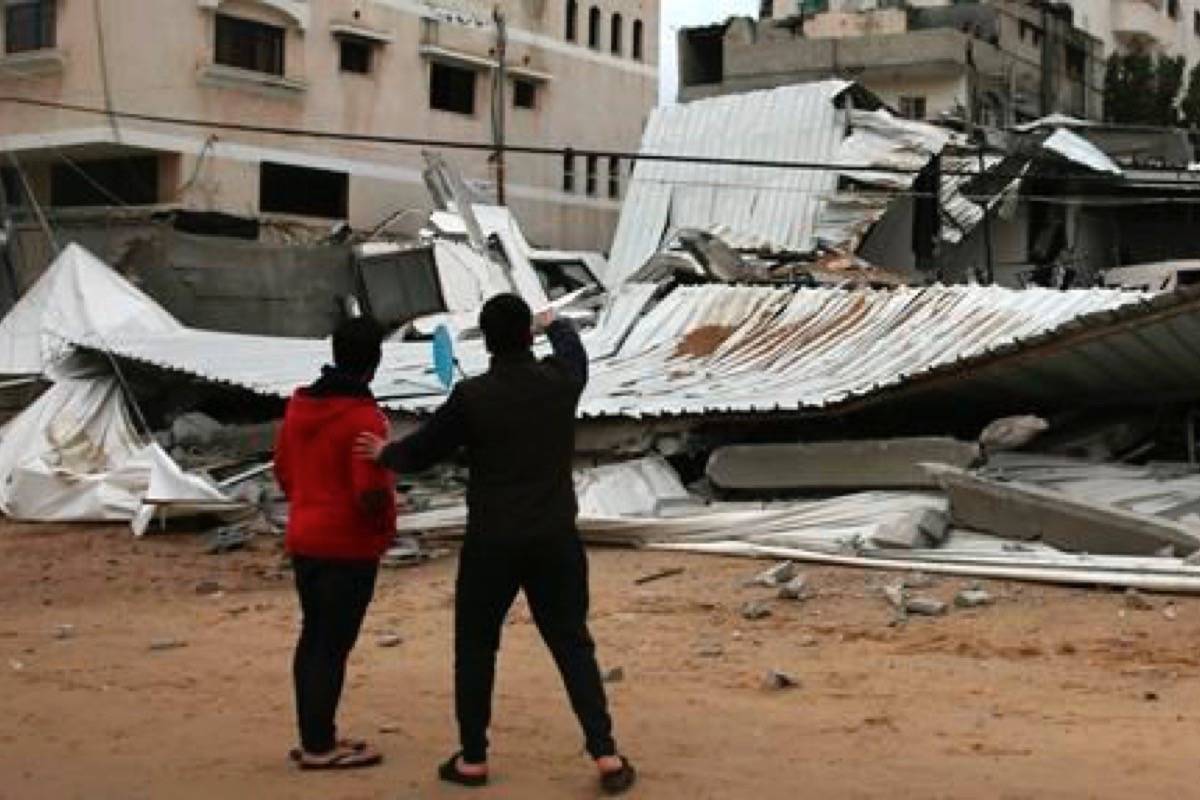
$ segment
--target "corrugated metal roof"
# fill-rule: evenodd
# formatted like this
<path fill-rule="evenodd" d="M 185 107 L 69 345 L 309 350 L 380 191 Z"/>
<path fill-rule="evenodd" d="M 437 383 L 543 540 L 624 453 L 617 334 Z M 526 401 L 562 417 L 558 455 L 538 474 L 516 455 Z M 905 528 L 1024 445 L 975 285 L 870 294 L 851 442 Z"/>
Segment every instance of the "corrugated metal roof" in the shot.
<path fill-rule="evenodd" d="M 727 242 L 736 247 L 805 251 L 812 249 L 812 233 L 824 196 L 837 187 L 837 173 L 826 170 L 773 169 L 639 160 L 635 167 L 612 247 L 611 266 L 614 282 L 626 279 L 656 252 L 667 233 L 681 228 L 722 229 Z M 835 107 L 834 100 L 852 84 L 833 80 L 721 97 L 658 108 L 650 117 L 641 147 L 641 153 L 756 160 L 830 162 L 845 134 L 845 115 Z"/>
<path fill-rule="evenodd" d="M 1160 297 L 1103 289 L 1065 291 L 966 286 L 854 291 L 713 285 L 678 288 L 643 314 L 654 288 L 630 284 L 617 297 L 597 328 L 584 336 L 592 358 L 592 378 L 579 409 L 582 417 L 637 418 L 734 413 L 817 412 L 880 399 L 948 377 L 957 387 L 983 374 L 990 383 L 1014 379 L 1013 395 L 1061 392 L 1062 383 L 1080 372 L 1085 387 L 1124 386 L 1138 376 L 1178 372 L 1176 383 L 1200 387 L 1200 350 L 1186 343 L 1200 340 L 1200 292 Z M 119 355 L 269 395 L 285 396 L 310 379 L 328 358 L 327 342 L 275 339 L 189 330 L 171 335 L 109 338 L 106 344 Z M 428 344 L 388 344 L 375 389 L 391 408 L 411 412 L 431 411 L 445 396 L 432 374 Z M 1142 342 L 1136 329 L 1170 310 L 1180 328 L 1170 349 L 1162 341 Z M 468 375 L 486 370 L 487 357 L 478 341 L 460 344 L 460 359 Z M 1024 357 L 1027 352 L 1048 350 L 1063 361 L 1062 375 Z M 1085 339 L 1069 345 L 1063 339 L 1082 335 Z"/>

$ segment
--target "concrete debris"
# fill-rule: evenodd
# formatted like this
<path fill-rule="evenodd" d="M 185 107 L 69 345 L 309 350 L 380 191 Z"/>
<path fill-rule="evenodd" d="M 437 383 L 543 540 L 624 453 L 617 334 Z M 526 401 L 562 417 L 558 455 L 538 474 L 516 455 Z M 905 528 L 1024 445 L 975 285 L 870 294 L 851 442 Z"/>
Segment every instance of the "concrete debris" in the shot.
<path fill-rule="evenodd" d="M 245 548 L 253 537 L 253 533 L 243 525 L 232 525 L 219 528 L 208 535 L 205 542 L 205 553 L 215 555 L 231 552 Z"/>
<path fill-rule="evenodd" d="M 881 524 L 871 538 L 875 545 L 879 547 L 915 550 L 936 547 L 945 540 L 949 526 L 949 518 L 947 514 L 935 509 L 923 509 L 909 512 L 900 517 Z"/>
<path fill-rule="evenodd" d="M 814 596 L 807 585 L 807 576 L 803 575 L 798 575 L 779 587 L 777 595 L 779 599 L 786 600 L 801 601 L 809 599 Z"/>
<path fill-rule="evenodd" d="M 897 439 L 825 442 L 796 444 L 745 445 L 718 448 L 709 459 L 706 473 L 715 486 L 728 490 L 814 490 L 929 489 L 937 488 L 937 481 L 919 466 L 926 462 L 944 463 L 964 468 L 979 459 L 980 451 L 978 445 L 945 438 L 903 438 Z"/>
<path fill-rule="evenodd" d="M 749 601 L 740 608 L 740 615 L 744 618 L 751 621 L 758 620 L 771 616 L 772 612 L 767 601 Z"/>
<path fill-rule="evenodd" d="M 701 646 L 697 652 L 698 656 L 709 658 L 714 658 L 722 656 L 724 653 L 724 649 L 722 645 L 715 643 L 710 643 Z"/>
<path fill-rule="evenodd" d="M 1037 541 L 1068 551 L 1112 555 L 1156 555 L 1166 545 L 1172 545 L 1179 555 L 1189 555 L 1200 549 L 1200 529 L 1165 518 L 1132 511 L 1028 484 L 1004 483 L 969 474 L 957 468 L 943 465 L 928 465 L 932 474 L 937 475 L 950 500 L 951 516 L 955 524 L 1011 539 Z"/>
<path fill-rule="evenodd" d="M 61 624 L 55 629 L 54 638 L 60 640 L 64 640 L 73 638 L 75 634 L 75 629 L 74 625 L 68 624 Z"/>
<path fill-rule="evenodd" d="M 640 577 L 634 580 L 635 585 L 645 585 L 660 580 L 680 575 L 685 572 L 685 568 L 681 567 L 663 569 Z"/>
<path fill-rule="evenodd" d="M 189 412 L 176 417 L 172 423 L 170 430 L 172 446 L 188 447 L 192 446 L 203 447 L 211 444 L 216 436 L 220 434 L 224 426 L 218 421 L 207 415 L 200 412 Z"/>
<path fill-rule="evenodd" d="M 767 671 L 764 681 L 764 688 L 770 691 L 777 691 L 794 688 L 798 688 L 800 684 L 799 680 L 785 672 L 774 670 Z"/>
<path fill-rule="evenodd" d="M 1177 619 L 1178 613 L 1176 606 L 1169 604 L 1163 608 L 1163 616 L 1169 621 L 1173 621 Z"/>
<path fill-rule="evenodd" d="M 403 639 L 400 635 L 388 633 L 390 634 L 381 634 L 377 639 L 376 643 L 379 648 L 393 648 L 397 647 L 403 643 Z"/>
<path fill-rule="evenodd" d="M 955 597 L 955 606 L 962 608 L 977 608 L 991 605 L 995 602 L 993 596 L 985 590 L 976 588 L 961 590 Z"/>
<path fill-rule="evenodd" d="M 215 580 L 206 580 L 198 583 L 195 588 L 196 594 L 203 596 L 212 596 L 222 592 L 221 584 Z"/>
<path fill-rule="evenodd" d="M 758 586 L 768 588 L 776 588 L 786 584 L 797 576 L 797 568 L 795 563 L 791 561 L 783 561 L 751 578 L 743 584 L 747 587 Z"/>
<path fill-rule="evenodd" d="M 905 609 L 906 600 L 904 588 L 902 584 L 890 584 L 883 587 L 882 591 L 885 598 L 896 610 L 901 611 Z"/>
<path fill-rule="evenodd" d="M 1046 420 L 1036 416 L 1018 416 L 999 419 L 988 425 L 979 435 L 979 443 L 984 452 L 991 453 L 1012 450 L 1018 450 L 1029 444 L 1040 435 L 1049 429 L 1050 425 Z"/>
<path fill-rule="evenodd" d="M 620 666 L 605 670 L 602 673 L 601 678 L 604 683 L 615 683 L 622 682 L 625 678 L 625 672 L 623 668 Z"/>
<path fill-rule="evenodd" d="M 925 616 L 940 616 L 945 614 L 948 609 L 948 605 L 944 602 L 933 598 L 922 596 L 905 598 L 904 609 L 906 613 L 911 614 Z"/>
<path fill-rule="evenodd" d="M 382 723 L 379 727 L 379 733 L 386 735 L 397 734 L 402 732 L 402 729 L 400 725 L 395 723 Z"/>
<path fill-rule="evenodd" d="M 1139 591 L 1135 589 L 1128 589 L 1124 595 L 1125 605 L 1128 609 L 1139 611 L 1153 611 L 1156 607 L 1154 603 Z"/>

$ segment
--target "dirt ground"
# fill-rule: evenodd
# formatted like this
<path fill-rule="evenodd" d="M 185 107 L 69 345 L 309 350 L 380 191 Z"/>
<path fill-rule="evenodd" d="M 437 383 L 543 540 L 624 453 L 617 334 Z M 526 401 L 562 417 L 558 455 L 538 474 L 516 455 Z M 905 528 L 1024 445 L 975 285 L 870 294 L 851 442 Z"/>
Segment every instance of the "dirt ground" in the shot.
<path fill-rule="evenodd" d="M 623 667 L 625 678 L 609 686 L 620 740 L 642 771 L 641 798 L 1082 798 L 1197 797 L 1195 771 L 1200 759 L 1200 600 L 1154 598 L 1154 610 L 1133 610 L 1120 593 L 989 583 L 997 605 L 890 627 L 891 612 L 876 588 L 886 575 L 835 569 L 807 569 L 818 596 L 805 603 L 774 602 L 771 617 L 749 623 L 738 613 L 744 602 L 769 593 L 739 585 L 762 564 L 714 557 L 593 550 L 594 629 L 604 667 Z M 351 670 L 340 722 L 345 732 L 371 737 L 387 754 L 384 766 L 353 774 L 300 774 L 284 762 L 294 738 L 289 667 L 298 608 L 275 541 L 259 540 L 249 552 L 208 557 L 195 536 L 167 535 L 136 541 L 123 528 L 0 527 L 0 798 L 589 798 L 598 794 L 555 672 L 522 605 L 512 615 L 501 657 L 494 730 L 494 786 L 480 792 L 438 787 L 432 768 L 452 747 L 450 628 L 454 559 L 383 574 Z M 762 684 L 769 669 L 787 670 L 802 683 L 797 689 L 770 692 Z M 686 567 L 684 574 L 638 587 L 633 579 L 670 565 Z M 949 600 L 963 582 L 942 578 L 928 592 Z M 402 635 L 399 647 L 380 647 L 381 635 Z M 151 644 L 170 638 L 184 646 L 152 651 Z"/>

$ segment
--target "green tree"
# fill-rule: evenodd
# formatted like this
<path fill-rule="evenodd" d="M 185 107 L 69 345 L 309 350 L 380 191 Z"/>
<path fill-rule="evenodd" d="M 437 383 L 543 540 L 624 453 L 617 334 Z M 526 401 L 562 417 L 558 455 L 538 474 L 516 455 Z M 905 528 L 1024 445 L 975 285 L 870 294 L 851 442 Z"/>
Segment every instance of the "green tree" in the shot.
<path fill-rule="evenodd" d="M 1109 58 L 1106 68 L 1104 91 L 1105 120 L 1113 123 L 1160 126 L 1173 126 L 1179 123 L 1180 115 L 1178 101 L 1185 66 L 1183 58 L 1153 58 L 1147 54 L 1131 53 L 1126 55 L 1116 54 Z"/>

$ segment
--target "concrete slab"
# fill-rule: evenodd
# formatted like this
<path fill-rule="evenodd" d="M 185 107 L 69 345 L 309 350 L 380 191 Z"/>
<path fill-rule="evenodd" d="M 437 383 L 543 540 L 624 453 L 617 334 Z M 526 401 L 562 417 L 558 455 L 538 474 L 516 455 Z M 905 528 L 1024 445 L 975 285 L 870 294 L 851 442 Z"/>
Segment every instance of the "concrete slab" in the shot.
<path fill-rule="evenodd" d="M 834 490 L 861 489 L 937 489 L 938 483 L 919 465 L 924 462 L 936 462 L 964 468 L 979 458 L 979 445 L 946 438 L 929 437 L 788 444 L 740 445 L 718 448 L 710 457 L 706 472 L 713 484 L 725 490 Z"/>
<path fill-rule="evenodd" d="M 952 466 L 932 464 L 927 466 L 949 497 L 951 518 L 956 525 L 1016 540 L 1039 540 L 1062 550 L 1111 555 L 1157 555 L 1168 545 L 1181 557 L 1200 551 L 1200 527 L 1067 496 L 1062 493 L 1021 483 L 1005 483 L 981 478 Z"/>

